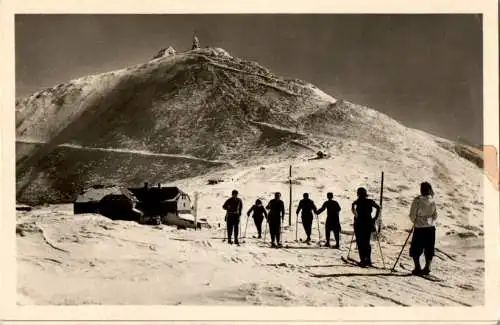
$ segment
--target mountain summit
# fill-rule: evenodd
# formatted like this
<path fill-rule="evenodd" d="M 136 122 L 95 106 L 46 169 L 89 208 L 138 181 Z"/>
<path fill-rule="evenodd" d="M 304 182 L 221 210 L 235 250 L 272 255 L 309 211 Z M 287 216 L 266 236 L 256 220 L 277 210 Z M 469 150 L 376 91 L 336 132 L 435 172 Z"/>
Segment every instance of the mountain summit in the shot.
<path fill-rule="evenodd" d="M 77 143 L 84 146 L 122 148 L 172 154 L 189 154 L 202 158 L 233 158 L 248 153 L 249 149 L 261 147 L 257 144 L 259 129 L 254 122 L 261 122 L 293 128 L 304 118 L 321 110 L 333 109 L 336 101 L 313 86 L 298 80 L 284 80 L 256 63 L 233 58 L 226 50 L 215 48 L 198 49 L 178 54 L 172 48 L 162 49 L 149 63 L 131 68 L 78 79 L 37 93 L 19 102 L 17 106 L 17 136 L 47 142 L 68 142 Z"/>

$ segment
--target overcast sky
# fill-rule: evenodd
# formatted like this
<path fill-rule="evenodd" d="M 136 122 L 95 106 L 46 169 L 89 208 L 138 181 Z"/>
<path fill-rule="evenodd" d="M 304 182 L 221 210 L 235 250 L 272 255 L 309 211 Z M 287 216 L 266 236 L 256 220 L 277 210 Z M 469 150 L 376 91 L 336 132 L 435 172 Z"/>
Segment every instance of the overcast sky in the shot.
<path fill-rule="evenodd" d="M 481 17 L 476 15 L 17 15 L 15 21 L 16 31 L 16 96 L 23 96 L 74 78 L 121 68 L 148 61 L 160 48 L 172 46 L 179 51 L 190 49 L 193 31 L 197 32 L 202 46 L 222 47 L 234 56 L 257 61 L 279 75 L 307 80 L 333 96 L 375 108 L 410 126 L 452 139 L 464 137 L 476 143 L 482 143 L 482 36 Z"/>

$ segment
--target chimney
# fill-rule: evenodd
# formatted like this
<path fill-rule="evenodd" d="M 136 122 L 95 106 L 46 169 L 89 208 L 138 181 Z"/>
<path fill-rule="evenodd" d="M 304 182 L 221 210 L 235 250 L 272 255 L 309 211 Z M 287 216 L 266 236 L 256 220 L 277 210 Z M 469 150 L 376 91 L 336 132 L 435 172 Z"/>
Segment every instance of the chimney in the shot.
<path fill-rule="evenodd" d="M 161 188 L 161 183 L 158 183 L 158 188 Z"/>
<path fill-rule="evenodd" d="M 144 184 L 144 188 L 146 188 L 147 190 L 148 186 L 148 182 L 145 182 Z"/>

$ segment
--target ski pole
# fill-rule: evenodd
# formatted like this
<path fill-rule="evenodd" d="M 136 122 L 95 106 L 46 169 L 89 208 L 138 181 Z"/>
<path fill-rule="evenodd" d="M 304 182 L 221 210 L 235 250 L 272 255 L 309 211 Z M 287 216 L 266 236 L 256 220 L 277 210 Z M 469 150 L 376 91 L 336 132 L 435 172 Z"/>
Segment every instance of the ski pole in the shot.
<path fill-rule="evenodd" d="M 354 238 L 355 233 L 353 229 L 353 234 L 352 234 L 350 243 L 348 252 L 347 257 L 348 260 L 349 258 L 349 257 L 352 245 Z"/>
<path fill-rule="evenodd" d="M 267 232 L 268 220 L 266 220 L 266 222 L 265 227 L 263 240 L 265 244 L 265 240 Z"/>
<path fill-rule="evenodd" d="M 279 239 L 278 244 L 280 244 L 284 241 L 283 238 L 283 228 L 282 224 L 284 220 L 282 218 L 282 223 L 280 223 L 280 241 Z"/>
<path fill-rule="evenodd" d="M 238 231 L 237 233 L 239 237 L 239 239 L 236 235 L 236 231 L 235 234 L 235 242 L 239 242 L 239 240 L 241 237 L 241 224 L 239 220 L 238 219 L 237 231 Z"/>
<path fill-rule="evenodd" d="M 383 264 L 383 268 L 386 269 L 385 262 L 383 256 L 382 250 L 381 247 L 378 233 L 376 233 L 376 237 L 380 253 Z"/>
<path fill-rule="evenodd" d="M 347 259 L 349 259 L 350 252 L 352 247 L 352 243 L 354 239 L 354 232 L 353 230 L 353 234 L 352 234 L 350 243 L 348 252 L 347 256 Z"/>
<path fill-rule="evenodd" d="M 352 247 L 353 239 L 354 241 L 355 231 L 355 221 L 353 224 L 353 234 L 352 234 L 349 248 L 347 256 L 347 259 L 349 259 L 350 252 Z"/>
<path fill-rule="evenodd" d="M 223 242 L 225 242 L 227 238 L 228 227 L 227 222 L 227 217 L 228 215 L 226 211 L 225 220 L 225 232 Z"/>
<path fill-rule="evenodd" d="M 320 226 L 319 217 L 316 213 L 317 220 L 318 230 L 318 234 L 319 238 L 318 242 L 321 243 L 321 239 Z"/>
<path fill-rule="evenodd" d="M 299 217 L 297 213 L 296 218 L 296 228 L 295 237 L 295 241 L 298 241 L 298 219 Z"/>
<path fill-rule="evenodd" d="M 392 271 L 394 271 L 398 261 L 411 235 L 414 230 L 414 226 L 413 226 L 408 235 L 406 239 L 398 256 L 391 270 Z"/>
<path fill-rule="evenodd" d="M 249 216 L 247 215 L 246 223 L 244 232 L 243 237 L 244 238 L 246 238 L 246 235 L 248 223 Z"/>

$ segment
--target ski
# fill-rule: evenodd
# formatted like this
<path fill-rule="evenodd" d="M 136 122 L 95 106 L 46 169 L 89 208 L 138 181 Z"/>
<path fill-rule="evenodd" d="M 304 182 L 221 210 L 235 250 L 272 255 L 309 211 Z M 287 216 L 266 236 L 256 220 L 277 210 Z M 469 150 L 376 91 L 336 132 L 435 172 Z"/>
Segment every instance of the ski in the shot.
<path fill-rule="evenodd" d="M 439 278 L 436 276 L 431 274 L 425 275 L 419 274 L 421 275 L 415 275 L 413 276 L 417 276 L 433 282 L 444 282 L 444 280 Z M 411 272 L 407 266 L 402 263 L 399 263 L 400 267 L 404 270 L 410 272 Z"/>
<path fill-rule="evenodd" d="M 429 274 L 427 275 L 419 275 L 419 277 L 420 277 L 433 282 L 444 282 L 444 280 L 439 278 L 434 275 Z"/>
<path fill-rule="evenodd" d="M 303 243 L 307 243 L 305 244 L 310 245 L 310 242 L 308 242 L 304 240 L 301 238 L 299 238 L 299 242 Z"/>
<path fill-rule="evenodd" d="M 350 265 L 360 267 L 359 262 L 358 262 L 354 260 L 349 258 L 350 259 L 343 257 L 345 256 L 341 256 L 341 260 L 345 263 Z"/>
<path fill-rule="evenodd" d="M 379 269 L 383 269 L 381 268 L 373 265 L 369 266 L 363 266 L 357 261 L 351 258 L 346 258 L 342 256 L 341 255 L 341 260 L 347 264 L 354 265 L 352 266 L 357 266 L 363 268 L 368 268 Z"/>

